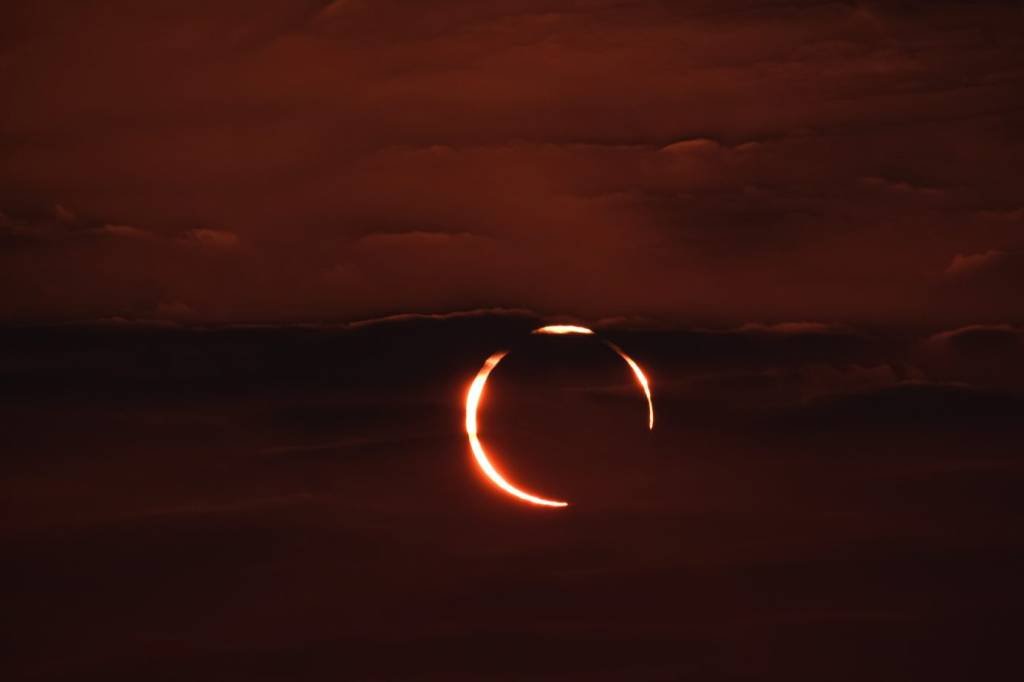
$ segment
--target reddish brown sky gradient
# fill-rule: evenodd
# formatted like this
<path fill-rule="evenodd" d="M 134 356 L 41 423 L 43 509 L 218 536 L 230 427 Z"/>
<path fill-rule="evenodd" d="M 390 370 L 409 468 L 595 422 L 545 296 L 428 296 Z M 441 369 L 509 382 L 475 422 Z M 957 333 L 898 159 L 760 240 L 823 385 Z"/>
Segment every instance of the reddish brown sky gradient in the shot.
<path fill-rule="evenodd" d="M 1018 680 L 1024 607 L 1024 11 L 1021 2 L 729 0 L 2 0 L 0 17 L 0 587 L 0 680 L 524 682 Z M 489 380 L 479 428 L 495 466 L 524 488 L 573 503 L 560 511 L 519 504 L 481 479 L 463 432 L 465 391 L 485 358 L 511 350 Z M 647 407 L 630 371 L 599 339 L 623 347 L 650 375 L 658 424 L 646 430 Z M 552 323 L 587 324 L 599 337 L 530 335 Z"/>
<path fill-rule="evenodd" d="M 390 312 L 447 310 L 500 305 L 587 316 L 652 315 L 677 319 L 933 321 L 949 325 L 1021 321 L 1024 142 L 1024 14 L 1015 2 L 678 2 L 544 1 L 130 2 L 7 2 L 0 18 L 0 317 L 21 322 L 118 317 L 213 322 L 349 319 Z"/>

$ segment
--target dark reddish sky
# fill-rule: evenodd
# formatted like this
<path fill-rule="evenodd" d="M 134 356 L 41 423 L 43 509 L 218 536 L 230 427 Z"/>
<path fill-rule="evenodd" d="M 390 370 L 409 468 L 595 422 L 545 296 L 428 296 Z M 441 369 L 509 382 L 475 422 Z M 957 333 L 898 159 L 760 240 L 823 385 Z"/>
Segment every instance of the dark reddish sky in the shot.
<path fill-rule="evenodd" d="M 7 320 L 165 319 L 206 322 L 348 319 L 385 313 L 508 306 L 591 317 L 649 315 L 675 319 L 905 321 L 949 324 L 1020 322 L 1022 318 L 1024 127 L 1024 14 L 1016 2 L 815 2 L 409 1 L 113 2 L 5 2 L 0 21 L 0 315 Z"/>
<path fill-rule="evenodd" d="M 594 338 L 529 335 L 540 321 L 523 315 L 404 317 L 360 325 L 258 325 L 215 329 L 132 325 L 64 325 L 5 329 L 0 336 L 0 403 L 3 407 L 0 471 L 0 597 L 0 679 L 64 682 L 71 680 L 292 682 L 330 680 L 559 682 L 804 681 L 925 680 L 1019 679 L 1024 560 L 1024 457 L 1024 333 L 1000 326 L 972 327 L 908 340 L 812 324 L 750 325 L 730 330 L 602 331 L 641 361 L 653 380 L 657 425 L 646 431 L 646 406 L 626 367 Z M 482 480 L 462 432 L 463 391 L 485 357 L 500 347 L 513 350 L 490 380 L 480 425 L 495 463 L 525 488 L 571 500 L 569 509 L 549 510 L 519 503 Z"/>
<path fill-rule="evenodd" d="M 1020 680 L 1024 503 L 1024 13 L 1019 2 L 859 2 L 532 0 L 72 0 L 0 2 L 0 587 L 0 680 L 588 680 Z M 573 502 L 554 514 L 512 501 L 481 479 L 462 432 L 464 392 L 481 362 L 499 348 L 513 351 L 490 379 L 481 430 L 498 466 L 523 487 Z M 531 337 L 531 328 L 577 317 L 634 356 L 651 376 L 658 422 L 652 432 L 630 371 L 592 337 Z"/>

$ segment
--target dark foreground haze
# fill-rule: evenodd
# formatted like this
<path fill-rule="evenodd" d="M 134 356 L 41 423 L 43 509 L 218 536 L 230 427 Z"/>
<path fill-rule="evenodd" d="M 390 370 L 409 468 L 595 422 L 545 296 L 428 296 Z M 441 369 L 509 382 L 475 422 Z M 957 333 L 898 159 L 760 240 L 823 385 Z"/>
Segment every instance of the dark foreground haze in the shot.
<path fill-rule="evenodd" d="M 1013 669 L 1024 596 L 1022 417 L 1020 335 L 1004 328 L 972 328 L 944 334 L 794 325 L 692 330 L 609 328 L 601 332 L 632 352 L 652 377 L 658 422 L 648 433 L 644 402 L 622 361 L 589 338 L 528 337 L 537 320 L 523 314 L 479 314 L 434 319 L 409 317 L 356 326 L 194 329 L 125 326 L 6 329 L 2 341 L 4 444 L 0 493 L 3 502 L 4 666 L 8 679 L 218 680 L 379 680 L 978 679 Z M 501 348 L 514 349 L 490 380 L 482 414 L 482 436 L 512 480 L 572 502 L 564 511 L 525 506 L 494 490 L 473 467 L 461 426 L 463 393 L 484 357 Z"/>

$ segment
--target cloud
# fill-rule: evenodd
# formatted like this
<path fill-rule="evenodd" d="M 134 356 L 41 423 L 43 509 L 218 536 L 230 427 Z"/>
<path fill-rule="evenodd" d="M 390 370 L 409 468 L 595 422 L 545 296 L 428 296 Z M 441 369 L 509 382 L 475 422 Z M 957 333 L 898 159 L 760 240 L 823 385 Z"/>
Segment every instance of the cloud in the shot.
<path fill-rule="evenodd" d="M 54 208 L 54 215 L 57 221 L 64 223 L 73 223 L 77 221 L 77 216 L 73 211 L 61 204 L 56 204 Z"/>
<path fill-rule="evenodd" d="M 672 154 L 703 154 L 716 152 L 722 149 L 721 145 L 716 141 L 704 138 L 695 138 L 697 139 L 683 140 L 662 147 L 660 151 Z"/>
<path fill-rule="evenodd" d="M 51 246 L 56 247 L 68 243 L 80 243 L 94 237 L 101 236 L 129 239 L 142 239 L 156 236 L 150 231 L 130 225 L 105 223 L 82 219 L 61 205 L 57 205 L 54 216 L 32 216 L 16 221 L 4 215 L 0 219 L 0 230 L 5 230 L 8 234 L 43 242 L 49 242 Z"/>
<path fill-rule="evenodd" d="M 50 215 L 25 217 L 21 216 L 14 218 L 5 214 L 0 219 L 0 239 L 9 247 L 16 249 L 22 247 L 51 247 L 81 236 L 83 232 L 60 221 L 55 217 Z"/>
<path fill-rule="evenodd" d="M 859 430 L 927 425 L 948 429 L 955 427 L 970 427 L 982 429 L 1014 427 L 1024 413 L 1024 400 L 1020 396 L 1002 391 L 975 387 L 955 382 L 927 381 L 905 381 L 853 393 L 826 396 L 807 404 L 797 412 L 802 428 L 815 429 L 830 429 L 840 424 L 857 425 Z"/>
<path fill-rule="evenodd" d="M 780 409 L 792 409 L 805 404 L 829 398 L 859 394 L 899 385 L 907 381 L 919 380 L 921 372 L 886 363 L 875 365 L 846 364 L 837 356 L 838 362 L 829 362 L 827 357 L 818 357 L 810 362 L 803 362 L 798 358 L 786 358 L 776 357 L 774 362 L 763 362 L 750 368 L 737 365 L 701 369 L 685 374 L 663 373 L 657 383 L 661 399 L 678 400 L 683 399 L 692 404 L 715 404 L 754 413 L 774 412 Z"/>
<path fill-rule="evenodd" d="M 994 249 L 981 252 L 956 255 L 945 269 L 941 292 L 946 297 L 948 306 L 960 311 L 970 320 L 992 322 L 1002 319 L 1020 319 L 1024 312 L 1024 298 L 1018 294 L 1024 289 L 1024 251 Z"/>
<path fill-rule="evenodd" d="M 991 250 L 986 252 L 966 255 L 956 254 L 944 273 L 948 276 L 965 276 L 990 270 L 1000 267 L 1013 257 L 1009 252 L 997 250 Z"/>
<path fill-rule="evenodd" d="M 823 364 L 813 364 L 801 367 L 799 373 L 802 396 L 805 399 L 814 399 L 829 395 L 850 394 L 877 390 L 897 385 L 906 380 L 905 372 L 888 363 L 871 366 L 854 365 L 838 366 Z M 924 378 L 919 372 L 913 372 L 914 381 Z"/>
<path fill-rule="evenodd" d="M 991 221 L 1015 223 L 1024 220 L 1024 207 L 1013 209 L 995 209 L 979 211 L 978 214 L 981 218 Z"/>
<path fill-rule="evenodd" d="M 901 194 L 914 194 L 931 197 L 940 197 L 944 193 L 941 189 L 924 185 L 915 184 L 905 180 L 895 180 L 874 176 L 860 178 L 861 183 L 868 187 Z"/>
<path fill-rule="evenodd" d="M 937 254 L 983 253 L 989 245 L 1014 245 L 1019 195 L 1014 168 L 1023 143 L 1010 134 L 1019 102 L 1014 9 L 1002 3 L 930 3 L 911 12 L 891 3 L 738 3 L 504 2 L 270 2 L 247 14 L 240 3 L 180 2 L 172 16 L 155 7 L 114 0 L 107 12 L 89 4 L 8 17 L 0 89 L 21 94 L 5 107 L 0 137 L 15 140 L 0 171 L 0 205 L 22 228 L 4 228 L 4 288 L 15 293 L 2 310 L 27 317 L 72 315 L 72 297 L 34 286 L 41 271 L 76 290 L 91 272 L 124 273 L 152 299 L 194 300 L 202 288 L 220 299 L 209 313 L 244 320 L 354 318 L 394 311 L 514 305 L 592 317 L 663 317 L 726 325 L 752 319 L 890 319 L 952 316 L 932 290 Z M 87 287 L 89 300 L 113 313 L 127 303 L 114 285 Z M 242 251 L 253 257 L 217 263 L 222 287 L 196 260 L 203 253 Z M 81 45 L 90 45 L 90 70 L 70 83 L 65 76 Z M 106 230 L 106 223 L 145 229 L 153 239 L 88 240 L 97 236 L 140 236 Z M 947 30 L 949 22 L 992 37 L 985 50 Z M 74 207 L 77 219 L 63 222 L 54 216 L 56 204 Z M 998 221 L 977 207 L 1011 207 Z M 971 311 L 962 306 L 951 323 L 967 322 Z M 21 261 L 27 244 L 34 250 L 32 268 Z M 62 87 L 21 87 L 23 83 L 61 83 Z M 167 81 L 186 84 L 175 93 L 160 84 Z"/>
<path fill-rule="evenodd" d="M 229 250 L 237 248 L 240 245 L 241 241 L 238 235 L 230 231 L 206 228 L 197 228 L 188 230 L 183 234 L 182 239 L 187 243 L 194 244 L 205 248 Z"/>
<path fill-rule="evenodd" d="M 101 227 L 95 229 L 96 233 L 115 237 L 131 239 L 138 239 L 147 238 L 153 236 L 147 231 L 130 225 L 106 224 Z"/>
<path fill-rule="evenodd" d="M 975 324 L 936 333 L 925 340 L 921 349 L 921 361 L 932 375 L 946 380 L 967 383 L 975 386 L 1005 388 L 1024 392 L 1024 328 L 1004 323 L 1000 324 Z"/>
<path fill-rule="evenodd" d="M 355 329 L 380 325 L 422 321 L 440 321 L 481 318 L 504 317 L 540 319 L 540 315 L 531 310 L 518 308 L 488 308 L 480 309 L 431 314 L 417 313 L 402 313 L 346 323 L 347 327 Z"/>
<path fill-rule="evenodd" d="M 964 349 L 976 348 L 986 352 L 991 349 L 991 344 L 1002 345 L 1015 345 L 1024 339 L 1024 331 L 1008 324 L 994 324 L 984 325 L 978 324 L 958 328 L 937 333 L 928 338 L 927 343 L 934 346 L 959 348 Z"/>
<path fill-rule="evenodd" d="M 745 323 L 735 330 L 740 333 L 789 335 L 820 334 L 838 334 L 847 335 L 855 332 L 846 326 L 832 323 L 802 321 L 798 322 L 785 322 L 768 324 L 760 323 Z"/>
<path fill-rule="evenodd" d="M 360 0 L 332 0 L 323 7 L 316 16 L 314 20 L 332 20 L 361 5 Z"/>

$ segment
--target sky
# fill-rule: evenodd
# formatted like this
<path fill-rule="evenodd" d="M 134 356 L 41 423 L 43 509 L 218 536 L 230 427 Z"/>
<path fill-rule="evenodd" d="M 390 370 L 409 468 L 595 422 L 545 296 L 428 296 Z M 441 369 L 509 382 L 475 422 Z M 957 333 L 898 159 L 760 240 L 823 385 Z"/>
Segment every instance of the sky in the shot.
<path fill-rule="evenodd" d="M 0 89 L 7 94 L 0 124 L 0 316 L 21 323 L 147 318 L 201 324 L 351 320 L 387 314 L 512 306 L 594 319 L 623 315 L 727 323 L 805 320 L 941 324 L 1021 322 L 1024 143 L 1020 125 L 1024 43 L 1021 9 L 1015 2 L 704 2 L 518 1 L 136 2 L 5 2 L 0 39 Z"/>
<path fill-rule="evenodd" d="M 0 678 L 16 680 L 325 680 L 492 681 L 1017 679 L 1024 562 L 1024 302 L 1024 10 L 1018 1 L 522 0 L 54 0 L 6 0 L 0 7 L 0 619 Z M 465 432 L 466 391 L 484 361 L 502 350 L 478 415 L 480 436 L 495 466 L 521 488 L 571 505 L 557 510 L 526 505 L 500 491 L 475 464 Z M 651 381 L 656 426 L 629 368 L 603 342 L 629 353 Z M 588 325 L 595 335 L 531 335 L 547 324 Z"/>

